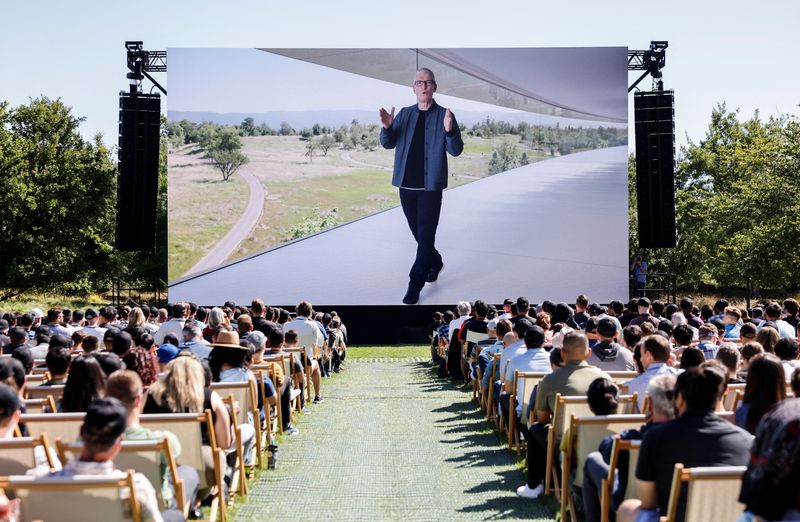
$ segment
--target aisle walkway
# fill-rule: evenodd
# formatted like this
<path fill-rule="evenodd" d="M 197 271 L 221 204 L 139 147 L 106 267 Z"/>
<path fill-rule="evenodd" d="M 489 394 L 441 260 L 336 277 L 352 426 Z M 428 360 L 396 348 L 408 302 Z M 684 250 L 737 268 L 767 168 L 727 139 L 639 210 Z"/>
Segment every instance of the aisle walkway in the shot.
<path fill-rule="evenodd" d="M 517 498 L 514 492 L 525 478 L 469 401 L 471 395 L 435 379 L 427 363 L 410 362 L 351 362 L 345 373 L 323 383 L 324 404 L 317 406 L 299 422 L 300 434 L 286 441 L 279 450 L 277 471 L 266 470 L 252 488 L 247 502 L 238 510 L 237 520 L 455 520 L 552 519 L 550 511 L 537 502 Z"/>

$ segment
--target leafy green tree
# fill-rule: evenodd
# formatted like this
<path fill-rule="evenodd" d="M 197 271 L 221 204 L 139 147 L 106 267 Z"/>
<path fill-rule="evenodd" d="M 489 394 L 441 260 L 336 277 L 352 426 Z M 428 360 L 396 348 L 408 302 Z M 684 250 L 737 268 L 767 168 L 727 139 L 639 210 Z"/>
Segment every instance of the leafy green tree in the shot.
<path fill-rule="evenodd" d="M 82 118 L 75 117 L 61 101 L 41 97 L 11 110 L 6 102 L 0 103 L 0 205 L 3 217 L 0 222 L 0 300 L 33 290 L 85 292 L 92 289 L 97 277 L 105 278 L 113 248 L 116 169 L 98 134 L 93 141 L 84 140 L 78 131 Z"/>
<path fill-rule="evenodd" d="M 314 153 L 318 150 L 319 146 L 318 142 L 313 139 L 309 139 L 306 144 L 306 149 L 305 156 L 309 157 L 309 162 L 313 162 L 313 157 Z"/>
<path fill-rule="evenodd" d="M 248 158 L 241 151 L 235 150 L 212 150 L 208 155 L 212 165 L 221 172 L 224 181 L 229 181 L 230 177 L 242 166 L 249 162 Z"/>
<path fill-rule="evenodd" d="M 283 121 L 280 125 L 279 134 L 282 136 L 288 136 L 293 135 L 296 133 L 295 132 L 291 125 L 287 122 Z"/>
<path fill-rule="evenodd" d="M 253 117 L 246 117 L 240 125 L 240 128 L 242 136 L 255 136 L 259 134 L 256 127 Z"/>
<path fill-rule="evenodd" d="M 314 138 L 317 142 L 319 148 L 322 152 L 325 157 L 329 149 L 335 146 L 335 140 L 333 136 L 329 134 L 325 134 Z"/>
<path fill-rule="evenodd" d="M 520 165 L 519 161 L 520 159 L 518 147 L 506 139 L 502 141 L 499 145 L 495 146 L 492 156 L 489 162 L 489 174 L 491 175 L 506 171 L 515 168 Z"/>
<path fill-rule="evenodd" d="M 800 186 L 800 121 L 795 117 L 784 115 L 762 122 L 756 113 L 750 120 L 740 121 L 737 111 L 730 112 L 723 103 L 714 109 L 705 139 L 696 143 L 691 141 L 682 150 L 676 173 L 676 199 L 678 248 L 652 250 L 644 254 L 651 259 L 651 267 L 678 273 L 679 283 L 695 287 L 702 283 L 744 288 L 750 280 L 757 288 L 786 289 L 800 286 Z M 631 217 L 635 217 L 635 205 Z"/>

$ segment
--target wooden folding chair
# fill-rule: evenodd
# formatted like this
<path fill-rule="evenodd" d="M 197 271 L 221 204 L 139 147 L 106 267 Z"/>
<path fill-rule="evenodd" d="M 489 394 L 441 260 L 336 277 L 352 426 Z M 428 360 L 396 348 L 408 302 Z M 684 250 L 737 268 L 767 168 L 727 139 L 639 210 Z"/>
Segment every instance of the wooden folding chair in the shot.
<path fill-rule="evenodd" d="M 25 391 L 26 398 L 31 399 L 40 399 L 45 398 L 49 395 L 52 395 L 55 400 L 60 399 L 63 394 L 65 385 L 53 385 L 51 386 L 34 386 L 30 387 L 26 386 Z"/>
<path fill-rule="evenodd" d="M 140 424 L 152 430 L 171 431 L 181 442 L 182 449 L 180 457 L 176 459 L 178 465 L 187 465 L 197 470 L 200 480 L 200 489 L 216 488 L 216 495 L 211 504 L 210 521 L 219 518 L 220 522 L 225 522 L 227 515 L 224 484 L 226 462 L 223 450 L 217 446 L 211 411 L 207 410 L 203 413 L 157 414 L 146 414 L 140 416 Z M 213 467 L 209 474 L 213 476 L 213 482 L 209 482 L 205 463 L 202 436 L 202 425 L 206 428 L 212 457 Z"/>
<path fill-rule="evenodd" d="M 254 366 L 252 370 L 255 374 L 260 387 L 261 395 L 263 399 L 264 417 L 264 421 L 261 426 L 262 437 L 266 438 L 264 445 L 272 444 L 274 434 L 280 431 L 282 434 L 282 417 L 280 403 L 280 388 L 278 384 L 277 377 L 271 365 L 266 366 L 268 367 L 258 369 Z M 277 401 L 273 412 L 273 406 L 269 405 L 266 398 L 266 380 L 268 380 L 272 383 L 277 395 Z M 278 426 L 274 426 L 274 422 L 277 422 Z"/>
<path fill-rule="evenodd" d="M 237 424 L 252 424 L 257 435 L 255 435 L 257 464 L 259 468 L 263 468 L 263 453 L 266 449 L 263 445 L 260 417 L 259 413 L 255 383 L 251 381 L 236 383 L 212 383 L 210 388 L 218 393 L 222 397 L 229 395 L 233 395 L 235 401 L 238 401 L 240 407 L 237 411 Z"/>
<path fill-rule="evenodd" d="M 737 392 L 741 391 L 743 397 L 746 384 L 744 383 L 736 383 L 734 384 L 729 384 L 723 398 L 723 405 L 726 411 L 735 411 L 737 400 Z"/>
<path fill-rule="evenodd" d="M 509 421 L 508 440 L 509 448 L 515 447 L 518 455 L 521 453 L 521 446 L 515 413 L 517 398 L 520 397 L 521 407 L 521 413 L 520 422 L 527 426 L 531 425 L 529 418 L 525 414 L 533 390 L 543 378 L 552 372 L 525 372 L 515 371 L 514 383 L 509 398 L 509 411 L 510 409 Z"/>
<path fill-rule="evenodd" d="M 556 499 L 561 500 L 561 494 L 558 467 L 554 465 L 554 459 L 557 454 L 562 437 L 569 424 L 569 419 L 573 416 L 577 417 L 592 416 L 587 397 L 583 395 L 579 396 L 564 396 L 556 393 L 555 402 L 555 410 L 547 432 L 547 453 L 545 483 L 545 494 L 549 494 L 552 484 Z M 619 397 L 619 408 L 623 414 L 633 413 L 636 406 L 637 394 L 623 395 Z"/>
<path fill-rule="evenodd" d="M 61 520 L 69 519 L 88 522 L 141 522 L 141 507 L 136 497 L 134 482 L 133 471 L 129 470 L 123 478 L 91 475 L 77 475 L 67 478 L 16 476 L 0 477 L 0 489 L 13 492 L 15 497 L 20 500 L 21 522 Z"/>
<path fill-rule="evenodd" d="M 618 384 L 624 383 L 638 376 L 638 373 L 635 371 L 606 371 L 605 373 L 609 376 L 611 380 Z"/>
<path fill-rule="evenodd" d="M 646 422 L 645 415 L 637 414 L 622 415 L 592 416 L 581 417 L 571 416 L 569 430 L 570 438 L 567 442 L 566 450 L 562 451 L 561 520 L 566 521 L 567 506 L 569 506 L 572 522 L 577 522 L 572 496 L 569 492 L 569 477 L 573 462 L 575 463 L 575 479 L 573 483 L 579 487 L 583 486 L 583 466 L 590 452 L 596 451 L 604 438 L 610 435 L 619 434 L 628 429 L 638 429 Z"/>
<path fill-rule="evenodd" d="M 36 387 L 42 384 L 48 380 L 47 376 L 43 373 L 33 373 L 25 375 L 25 385 L 28 387 Z"/>
<path fill-rule="evenodd" d="M 145 476 L 154 487 L 159 505 L 159 510 L 163 511 L 168 508 L 163 497 L 164 477 L 162 473 L 162 463 L 166 465 L 175 497 L 175 506 L 184 513 L 184 517 L 188 517 L 189 505 L 185 503 L 185 495 L 184 482 L 178 475 L 177 466 L 169 440 L 165 438 L 161 440 L 133 441 L 123 440 L 120 451 L 114 460 L 115 468 L 123 470 L 133 470 Z M 83 442 L 64 442 L 56 441 L 59 457 L 62 461 L 66 461 L 78 458 L 83 447 Z"/>
<path fill-rule="evenodd" d="M 36 448 L 41 447 L 46 458 L 47 464 L 51 471 L 55 468 L 55 458 L 51 451 L 47 437 L 44 433 L 36 437 L 18 437 L 10 439 L 0 440 L 0 476 L 19 475 L 23 475 L 29 470 L 35 468 L 41 464 L 36 462 Z"/>
<path fill-rule="evenodd" d="M 489 387 L 485 390 L 488 395 L 487 406 L 487 420 L 494 421 L 496 425 L 499 423 L 499 419 L 496 413 L 496 405 L 494 402 L 494 384 L 497 379 L 498 371 L 498 367 L 500 363 L 501 353 L 495 353 L 493 359 L 492 371 L 489 382 Z"/>
<path fill-rule="evenodd" d="M 680 499 L 683 494 L 684 483 L 688 483 L 685 494 L 686 504 L 684 522 L 705 522 L 711 520 L 737 520 L 744 510 L 745 506 L 738 501 L 742 476 L 747 468 L 743 466 L 732 466 L 687 468 L 676 462 L 666 517 L 661 517 L 661 522 L 673 522 L 678 519 Z"/>
<path fill-rule="evenodd" d="M 476 370 L 475 374 L 475 378 L 472 379 L 473 395 L 473 400 L 480 403 L 480 399 L 479 394 L 481 387 L 479 383 L 479 379 L 478 375 L 480 371 L 478 364 L 478 358 L 484 346 L 477 344 L 473 350 L 472 358 L 470 366 L 474 365 Z"/>
<path fill-rule="evenodd" d="M 614 485 L 621 454 L 628 452 L 627 481 L 624 499 L 637 498 L 635 472 L 640 448 L 641 444 L 641 440 L 623 440 L 616 438 L 613 443 L 608 475 L 606 479 L 603 479 L 601 486 L 601 522 L 609 522 L 613 499 L 613 485 Z"/>
<path fill-rule="evenodd" d="M 232 479 L 232 491 L 228 498 L 228 505 L 232 506 L 237 492 L 243 496 L 248 495 L 247 472 L 244 461 L 244 445 L 242 430 L 237 418 L 236 409 L 236 402 L 232 394 L 230 394 L 222 398 L 230 412 L 230 416 L 235 436 L 235 449 L 237 457 L 236 467 Z M 238 487 L 233 487 L 238 483 Z"/>
<path fill-rule="evenodd" d="M 283 348 L 284 351 L 293 355 L 296 355 L 304 361 L 305 382 L 300 382 L 300 375 L 295 375 L 297 388 L 305 391 L 306 400 L 312 400 L 311 391 L 312 382 L 311 381 L 311 364 L 309 358 L 303 354 L 307 353 L 304 347 L 293 347 L 289 348 Z"/>
<path fill-rule="evenodd" d="M 56 404 L 52 395 L 48 395 L 47 397 L 34 399 L 24 399 L 23 403 L 26 409 L 26 413 L 52 413 L 56 412 Z"/>
<path fill-rule="evenodd" d="M 29 436 L 36 437 L 46 434 L 50 441 L 54 441 L 61 440 L 66 442 L 78 440 L 82 423 L 85 416 L 85 412 L 78 412 L 74 413 L 64 413 L 22 414 L 20 418 L 20 423 L 24 423 L 27 427 Z"/>

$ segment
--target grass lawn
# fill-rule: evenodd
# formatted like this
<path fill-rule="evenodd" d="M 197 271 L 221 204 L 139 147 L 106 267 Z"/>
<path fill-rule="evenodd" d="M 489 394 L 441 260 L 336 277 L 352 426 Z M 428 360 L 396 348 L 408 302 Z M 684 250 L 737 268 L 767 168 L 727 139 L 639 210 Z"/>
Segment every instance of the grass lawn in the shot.
<path fill-rule="evenodd" d="M 394 345 L 390 346 L 347 346 L 347 359 L 382 358 L 402 358 L 417 357 L 430 358 L 430 347 L 427 345 L 415 345 L 397 346 Z"/>

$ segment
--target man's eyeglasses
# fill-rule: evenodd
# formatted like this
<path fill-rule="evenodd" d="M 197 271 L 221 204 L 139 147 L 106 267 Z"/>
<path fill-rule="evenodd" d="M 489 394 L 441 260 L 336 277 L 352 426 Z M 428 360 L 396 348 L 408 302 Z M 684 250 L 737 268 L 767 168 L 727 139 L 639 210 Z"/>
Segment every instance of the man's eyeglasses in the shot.
<path fill-rule="evenodd" d="M 432 80 L 414 80 L 414 85 L 418 87 L 427 86 L 432 86 L 436 83 Z"/>

